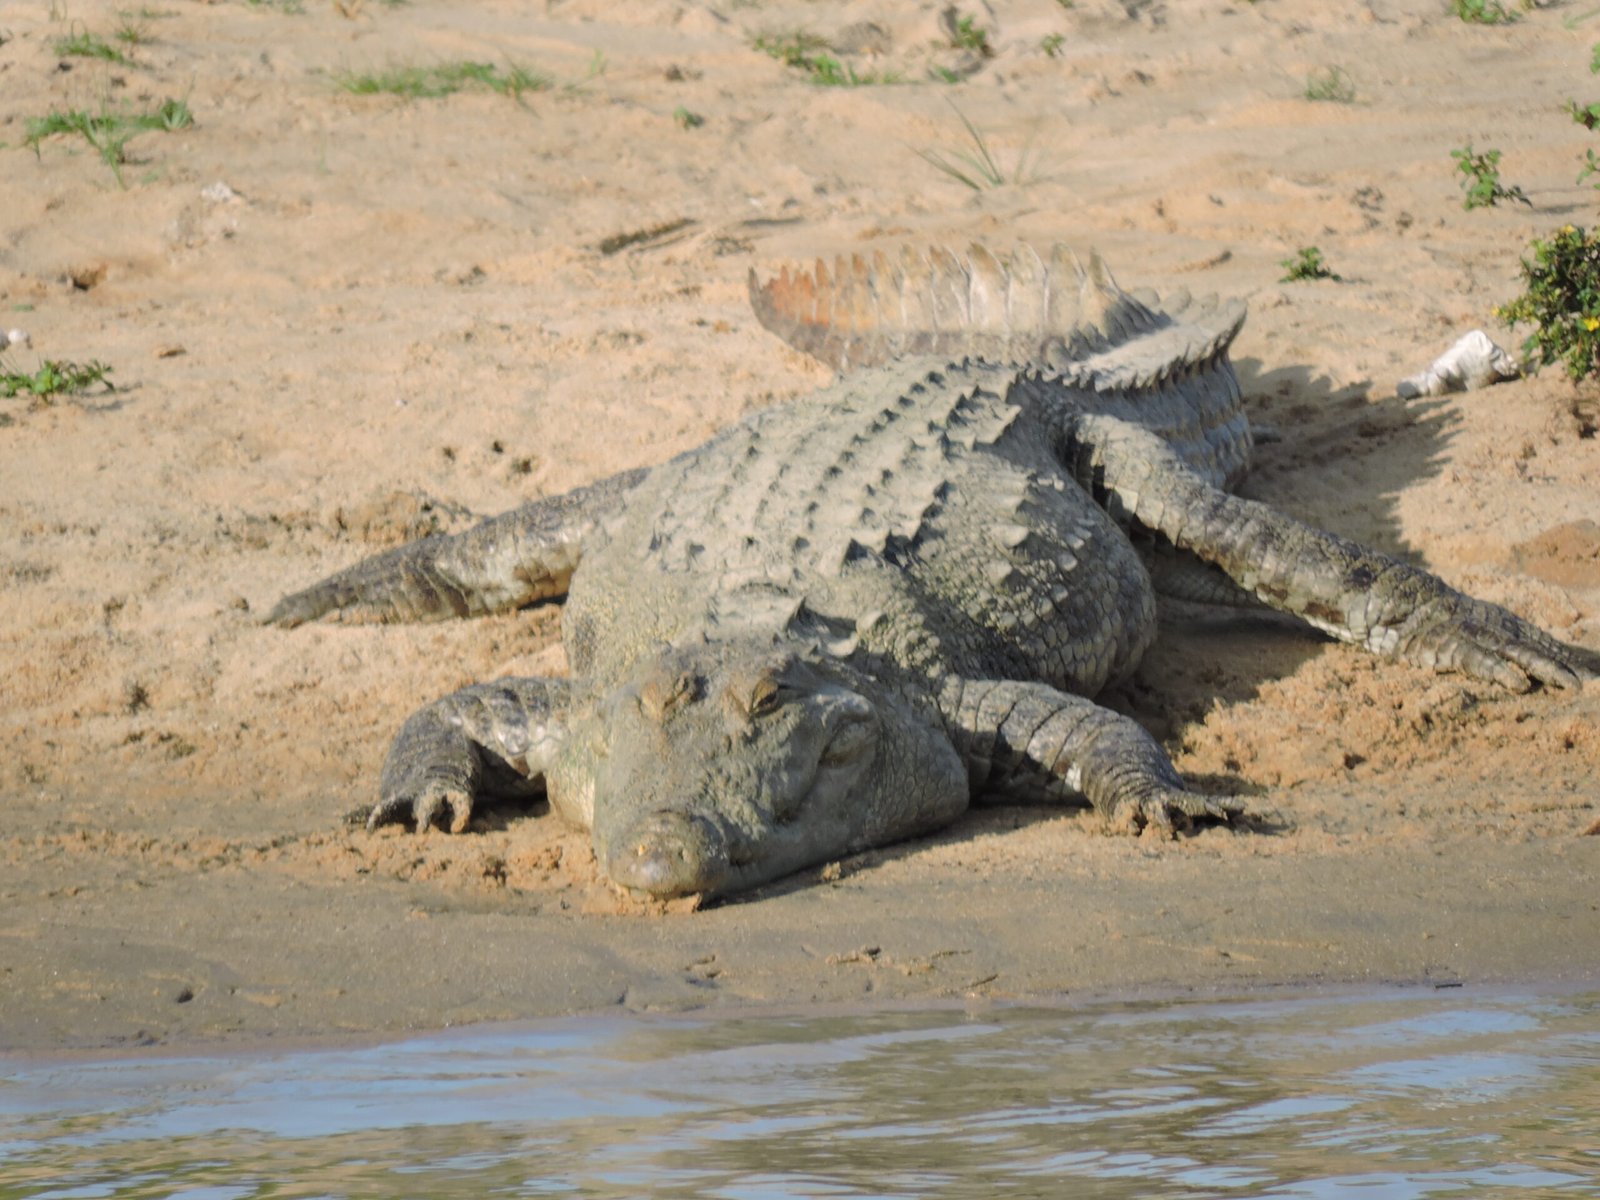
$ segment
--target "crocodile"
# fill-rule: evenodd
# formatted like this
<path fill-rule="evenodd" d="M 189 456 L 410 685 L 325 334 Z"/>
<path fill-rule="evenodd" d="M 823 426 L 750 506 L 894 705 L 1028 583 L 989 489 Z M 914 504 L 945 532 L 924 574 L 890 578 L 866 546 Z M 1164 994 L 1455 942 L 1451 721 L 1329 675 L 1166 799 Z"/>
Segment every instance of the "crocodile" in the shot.
<path fill-rule="evenodd" d="M 1112 829 L 1170 831 L 1238 816 L 1238 800 L 1188 788 L 1161 747 L 1140 725 L 1093 700 L 1137 664 L 1155 636 L 1157 590 L 1234 603 L 1265 604 L 1381 654 L 1518 688 L 1574 685 L 1596 674 L 1584 652 L 1416 567 L 1315 529 L 1228 490 L 1248 466 L 1251 439 L 1228 349 L 1245 317 L 1241 304 L 1123 292 L 1100 259 L 1019 249 L 1003 260 L 976 246 L 969 253 L 905 250 L 750 282 L 757 317 L 789 343 L 839 368 L 837 382 L 810 397 L 754 412 L 693 450 L 359 562 L 280 601 L 266 619 L 287 628 L 312 620 L 430 620 L 492 612 L 563 596 L 562 629 L 571 678 L 502 678 L 449 694 L 407 718 L 388 753 L 368 821 L 465 830 L 482 800 L 545 795 L 555 814 L 590 831 L 597 864 L 616 885 L 654 897 L 724 895 L 943 826 L 982 799 L 1090 803 Z"/>

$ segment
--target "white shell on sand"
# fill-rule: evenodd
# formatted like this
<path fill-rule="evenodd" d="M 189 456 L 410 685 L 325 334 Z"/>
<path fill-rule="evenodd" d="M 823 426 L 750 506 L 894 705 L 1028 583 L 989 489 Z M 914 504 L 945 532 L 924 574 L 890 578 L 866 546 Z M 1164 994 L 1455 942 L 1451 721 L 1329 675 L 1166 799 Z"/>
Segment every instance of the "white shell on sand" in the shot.
<path fill-rule="evenodd" d="M 1439 395 L 1454 392 L 1473 390 L 1518 377 L 1522 374 L 1516 360 L 1491 340 L 1483 330 L 1474 330 L 1459 339 L 1425 371 L 1400 381 L 1395 390 L 1403 398 Z"/>

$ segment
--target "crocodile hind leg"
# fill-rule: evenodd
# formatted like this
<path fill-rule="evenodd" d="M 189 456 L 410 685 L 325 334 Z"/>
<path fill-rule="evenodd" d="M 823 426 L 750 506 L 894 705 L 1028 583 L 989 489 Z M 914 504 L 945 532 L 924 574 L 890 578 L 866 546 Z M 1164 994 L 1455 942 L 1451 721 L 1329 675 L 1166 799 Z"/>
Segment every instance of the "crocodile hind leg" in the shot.
<path fill-rule="evenodd" d="M 459 535 L 431 537 L 361 561 L 308 588 L 282 598 L 267 616 L 266 622 L 290 628 L 332 613 L 344 619 L 387 621 L 428 621 L 482 615 L 562 595 L 582 553 L 582 544 L 603 516 L 622 504 L 649 472 L 643 468 L 618 474 L 572 491 L 528 504 L 485 521 Z"/>
<path fill-rule="evenodd" d="M 1295 614 L 1328 633 L 1380 653 L 1443 671 L 1459 671 L 1521 692 L 1536 683 L 1568 687 L 1597 676 L 1591 653 L 1562 643 L 1507 610 L 1462 594 L 1427 572 L 1337 536 L 1314 529 L 1258 503 L 1223 492 L 1198 475 L 1158 435 L 1114 417 L 1078 416 L 1069 422 L 1061 454 L 1068 467 L 1121 524 L 1142 526 L 1219 567 L 1235 582 L 1274 608 Z"/>
<path fill-rule="evenodd" d="M 573 688 L 569 681 L 542 678 L 508 678 L 459 690 L 421 709 L 407 720 L 389 750 L 381 773 L 380 800 L 364 818 L 369 829 L 390 822 L 412 821 L 420 833 L 444 817 L 451 833 L 465 830 L 479 797 L 536 794 L 543 790 L 545 776 L 569 734 Z"/>
<path fill-rule="evenodd" d="M 1160 744 L 1132 720 L 1080 697 L 1032 681 L 957 679 L 940 696 L 940 708 L 953 743 L 967 765 L 972 793 L 1032 800 L 1086 800 L 1118 831 L 1135 832 L 1148 826 L 1162 831 L 1204 819 L 1227 821 L 1241 812 L 1235 801 L 1188 791 Z"/>

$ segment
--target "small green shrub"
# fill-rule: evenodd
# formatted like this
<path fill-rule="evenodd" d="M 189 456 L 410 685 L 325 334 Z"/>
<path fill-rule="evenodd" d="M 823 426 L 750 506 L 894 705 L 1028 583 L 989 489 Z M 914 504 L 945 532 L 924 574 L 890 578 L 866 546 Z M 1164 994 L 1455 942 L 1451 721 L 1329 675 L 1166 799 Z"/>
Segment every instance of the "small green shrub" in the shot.
<path fill-rule="evenodd" d="M 974 51 L 984 57 L 990 57 L 993 53 L 987 30 L 978 24 L 973 16 L 956 13 L 953 9 L 948 11 L 946 23 L 948 36 L 952 47 Z"/>
<path fill-rule="evenodd" d="M 1600 171 L 1600 157 L 1597 157 L 1593 149 L 1587 149 L 1585 153 L 1585 163 L 1575 181 L 1577 183 L 1582 183 L 1591 176 Z M 1598 190 L 1600 190 L 1600 184 L 1593 185 Z"/>
<path fill-rule="evenodd" d="M 1066 37 L 1062 34 L 1057 33 L 1048 35 L 1041 39 L 1040 49 L 1047 57 L 1054 58 L 1059 57 Z"/>
<path fill-rule="evenodd" d="M 1527 288 L 1522 295 L 1495 310 L 1497 316 L 1513 327 L 1523 323 L 1533 326 L 1533 331 L 1523 344 L 1524 359 L 1537 366 L 1561 364 L 1574 382 L 1600 372 L 1600 235 L 1592 235 L 1578 227 L 1567 224 L 1546 240 L 1535 239 L 1531 245 L 1533 260 L 1523 259 L 1520 267 Z"/>
<path fill-rule="evenodd" d="M 680 105 L 674 110 L 673 119 L 680 127 L 686 130 L 698 128 L 704 125 L 705 121 L 704 117 Z"/>
<path fill-rule="evenodd" d="M 1469 211 L 1477 208 L 1495 206 L 1502 200 L 1516 201 L 1531 207 L 1531 202 L 1519 187 L 1507 187 L 1501 181 L 1498 166 L 1501 156 L 1499 149 L 1476 153 L 1470 143 L 1463 148 L 1452 151 L 1451 155 L 1456 161 L 1456 172 L 1463 177 L 1460 183 L 1465 192 L 1463 208 Z"/>
<path fill-rule="evenodd" d="M 821 86 L 852 87 L 900 83 L 900 76 L 891 73 L 869 72 L 859 73 L 850 65 L 823 51 L 830 49 L 825 41 L 811 34 L 796 32 L 790 35 L 759 35 L 753 43 L 754 47 L 788 66 L 805 72 L 814 84 Z"/>
<path fill-rule="evenodd" d="M 1280 278 L 1280 282 L 1291 282 L 1324 279 L 1342 282 L 1342 277 L 1330 270 L 1317 246 L 1299 248 L 1294 257 L 1280 261 L 1280 265 L 1285 268 L 1286 274 Z"/>
<path fill-rule="evenodd" d="M 97 360 L 82 364 L 66 361 L 44 360 L 36 371 L 29 373 L 13 369 L 0 354 L 0 397 L 12 398 L 23 394 L 46 400 L 55 395 L 80 393 L 97 384 L 104 384 L 108 390 L 115 390 L 107 378 L 113 369 Z"/>
<path fill-rule="evenodd" d="M 1569 100 L 1564 110 L 1572 119 L 1576 123 L 1581 125 L 1587 129 L 1592 130 L 1600 123 L 1600 102 L 1581 105 L 1576 101 Z"/>
<path fill-rule="evenodd" d="M 1513 23 L 1519 19 L 1520 14 L 1513 10 L 1508 9 L 1498 0 L 1452 0 L 1452 12 L 1464 22 L 1487 25 L 1501 25 Z"/>
<path fill-rule="evenodd" d="M 1322 102 L 1352 103 L 1356 95 L 1354 81 L 1341 67 L 1331 66 L 1321 73 L 1314 72 L 1308 78 L 1304 94 L 1307 100 Z"/>

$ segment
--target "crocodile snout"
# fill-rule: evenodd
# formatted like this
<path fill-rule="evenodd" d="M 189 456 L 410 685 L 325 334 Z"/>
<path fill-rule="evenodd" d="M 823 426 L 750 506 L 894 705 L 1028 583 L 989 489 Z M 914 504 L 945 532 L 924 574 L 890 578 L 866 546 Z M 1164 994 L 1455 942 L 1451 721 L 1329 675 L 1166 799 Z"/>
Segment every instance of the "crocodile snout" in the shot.
<path fill-rule="evenodd" d="M 614 845 L 607 858 L 606 871 L 614 881 L 628 888 L 665 898 L 717 890 L 729 873 L 728 851 L 722 833 L 705 818 L 663 809 L 644 818 Z"/>

